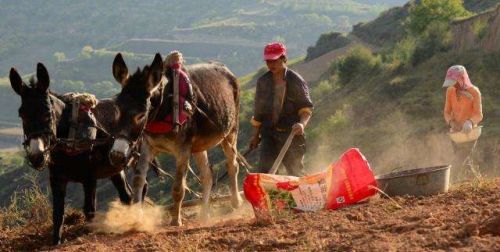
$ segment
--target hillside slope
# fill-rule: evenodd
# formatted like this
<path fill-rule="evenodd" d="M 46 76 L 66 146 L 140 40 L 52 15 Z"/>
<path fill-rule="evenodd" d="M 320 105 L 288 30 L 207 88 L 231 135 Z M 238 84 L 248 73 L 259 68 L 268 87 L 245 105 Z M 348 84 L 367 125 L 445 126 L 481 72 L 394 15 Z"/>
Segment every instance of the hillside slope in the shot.
<path fill-rule="evenodd" d="M 179 41 L 201 41 L 214 38 L 218 41 L 232 40 L 236 38 L 249 40 L 261 44 L 268 41 L 278 39 L 289 41 L 290 46 L 298 49 L 297 55 L 304 53 L 306 48 L 322 32 L 327 30 L 348 31 L 352 23 L 370 19 L 386 8 L 402 3 L 405 0 L 378 0 L 374 1 L 340 0 L 327 1 L 323 0 L 307 1 L 298 0 L 244 1 L 216 0 L 201 4 L 195 1 L 168 0 L 170 1 L 150 0 L 137 2 L 132 0 L 120 1 L 115 0 L 98 3 L 89 0 L 74 2 L 59 0 L 40 2 L 25 2 L 3 1 L 0 8 L 0 23 L 5 24 L 0 29 L 0 76 L 7 76 L 9 67 L 15 65 L 24 70 L 34 65 L 38 61 L 53 62 L 56 52 L 62 53 L 67 58 L 74 58 L 84 46 L 89 45 L 95 48 L 105 48 L 133 38 L 148 39 L 169 39 Z M 161 52 L 172 50 L 174 48 L 164 48 Z"/>

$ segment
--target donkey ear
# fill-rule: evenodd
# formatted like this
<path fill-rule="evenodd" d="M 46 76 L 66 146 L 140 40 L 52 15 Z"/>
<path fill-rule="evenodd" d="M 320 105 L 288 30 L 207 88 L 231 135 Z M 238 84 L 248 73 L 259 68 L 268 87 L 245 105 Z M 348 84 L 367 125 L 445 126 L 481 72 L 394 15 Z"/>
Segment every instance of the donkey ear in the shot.
<path fill-rule="evenodd" d="M 15 92 L 19 95 L 21 95 L 24 90 L 25 90 L 26 86 L 23 82 L 21 77 L 15 68 L 11 68 L 10 72 L 9 77 L 11 84 L 11 86 Z"/>
<path fill-rule="evenodd" d="M 158 83 L 161 79 L 163 74 L 163 61 L 161 56 L 160 53 L 158 53 L 156 54 L 151 66 L 151 74 L 153 78 L 154 83 Z"/>
<path fill-rule="evenodd" d="M 113 77 L 114 75 L 115 80 L 123 86 L 124 86 L 129 76 L 127 66 L 120 52 L 115 57 L 112 67 Z"/>
<path fill-rule="evenodd" d="M 49 74 L 46 68 L 42 63 L 38 63 L 37 66 L 37 74 L 36 72 L 37 78 L 37 88 L 42 91 L 46 91 L 48 88 L 50 83 L 50 79 Z"/>
<path fill-rule="evenodd" d="M 150 75 L 148 81 L 147 88 L 149 92 L 151 92 L 159 85 L 162 78 L 163 72 L 163 61 L 161 55 L 157 53 L 151 65 L 151 67 L 149 73 Z"/>

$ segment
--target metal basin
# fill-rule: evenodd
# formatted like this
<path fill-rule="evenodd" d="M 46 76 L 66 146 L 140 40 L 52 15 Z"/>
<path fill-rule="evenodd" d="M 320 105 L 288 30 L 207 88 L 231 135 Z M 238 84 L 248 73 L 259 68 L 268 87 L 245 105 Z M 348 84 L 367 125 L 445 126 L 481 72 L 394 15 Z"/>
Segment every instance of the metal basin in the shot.
<path fill-rule="evenodd" d="M 408 195 L 419 196 L 425 196 L 434 195 L 447 192 L 449 188 L 450 169 L 451 165 L 444 166 L 441 166 L 422 168 L 396 172 L 378 176 L 376 178 L 379 188 L 390 196 Z"/>

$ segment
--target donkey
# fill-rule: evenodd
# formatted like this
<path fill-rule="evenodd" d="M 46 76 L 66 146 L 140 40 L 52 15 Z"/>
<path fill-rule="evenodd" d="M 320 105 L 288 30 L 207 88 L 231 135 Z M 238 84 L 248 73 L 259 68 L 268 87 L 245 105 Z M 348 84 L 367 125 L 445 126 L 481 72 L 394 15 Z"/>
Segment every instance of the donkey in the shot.
<path fill-rule="evenodd" d="M 84 194 L 84 204 L 83 209 L 85 216 L 89 222 L 93 219 L 96 209 L 96 179 L 110 178 L 117 190 L 122 203 L 131 204 L 131 189 L 127 181 L 123 170 L 125 166 L 114 166 L 109 163 L 108 153 L 111 148 L 111 140 L 90 149 L 70 156 L 58 142 L 59 138 L 67 138 L 70 124 L 69 119 L 71 112 L 72 102 L 63 100 L 62 97 L 49 91 L 50 78 L 47 70 L 43 64 L 38 63 L 36 73 L 37 81 L 31 80 L 29 85 L 25 84 L 16 69 L 12 68 L 9 75 L 12 88 L 21 98 L 22 103 L 19 109 L 19 115 L 22 120 L 27 158 L 33 168 L 42 171 L 47 165 L 50 173 L 50 186 L 53 200 L 53 245 L 61 244 L 62 227 L 64 215 L 66 188 L 68 182 L 77 182 L 83 184 Z M 97 119 L 106 130 L 112 128 L 112 123 L 115 117 L 114 105 L 112 100 L 103 100 L 93 110 Z M 103 140 L 108 136 L 102 131 L 97 133 L 97 140 Z"/>
<path fill-rule="evenodd" d="M 162 107 L 165 86 L 174 81 L 166 82 L 161 55 L 157 53 L 152 63 L 130 75 L 121 54 L 117 54 L 113 63 L 113 77 L 122 85 L 122 89 L 116 99 L 119 117 L 116 128 L 117 134 L 109 156 L 112 162 L 119 165 L 126 163 L 132 149 L 137 147 L 140 151 L 140 156 L 134 172 L 133 183 L 133 203 L 140 201 L 149 163 L 160 153 L 170 153 L 176 158 L 176 172 L 172 190 L 174 202 L 171 225 L 182 226 L 181 205 L 185 195 L 186 175 L 189 164 L 189 159 L 192 154 L 199 169 L 203 188 L 201 218 L 208 218 L 208 209 L 209 199 L 212 183 L 212 173 L 208 162 L 207 150 L 220 144 L 227 159 L 227 170 L 230 177 L 231 203 L 234 208 L 238 208 L 242 202 L 238 189 L 237 175 L 239 170 L 236 151 L 238 128 L 239 98 L 239 88 L 236 77 L 226 66 L 218 63 L 209 63 L 193 65 L 186 69 L 193 86 L 195 112 L 189 120 L 181 126 L 177 133 L 154 134 L 150 132 L 144 131 L 146 123 L 156 115 L 155 111 Z"/>

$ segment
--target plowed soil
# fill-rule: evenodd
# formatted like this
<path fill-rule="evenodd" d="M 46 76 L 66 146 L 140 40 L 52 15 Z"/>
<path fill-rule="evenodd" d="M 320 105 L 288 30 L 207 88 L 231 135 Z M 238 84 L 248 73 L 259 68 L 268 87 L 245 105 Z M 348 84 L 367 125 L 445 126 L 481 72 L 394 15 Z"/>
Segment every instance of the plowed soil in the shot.
<path fill-rule="evenodd" d="M 29 227 L 13 230 L 5 230 L 0 233 L 0 251 L 36 250 L 81 251 L 233 251 L 245 250 L 252 251 L 271 251 L 276 250 L 299 251 L 429 251 L 433 250 L 486 251 L 500 251 L 500 179 L 480 182 L 473 182 L 456 186 L 448 193 L 430 197 L 398 197 L 393 200 L 377 197 L 366 203 L 335 211 L 325 211 L 310 213 L 301 213 L 285 212 L 276 217 L 275 223 L 266 225 L 256 224 L 252 218 L 251 211 L 247 206 L 243 208 L 244 214 L 210 224 L 202 224 L 190 218 L 185 220 L 185 226 L 180 228 L 165 226 L 154 233 L 148 233 L 132 231 L 121 234 L 107 234 L 94 232 L 84 225 L 81 215 L 75 214 L 68 216 L 64 235 L 67 242 L 57 247 L 46 246 L 50 241 L 50 227 L 41 228 Z"/>

